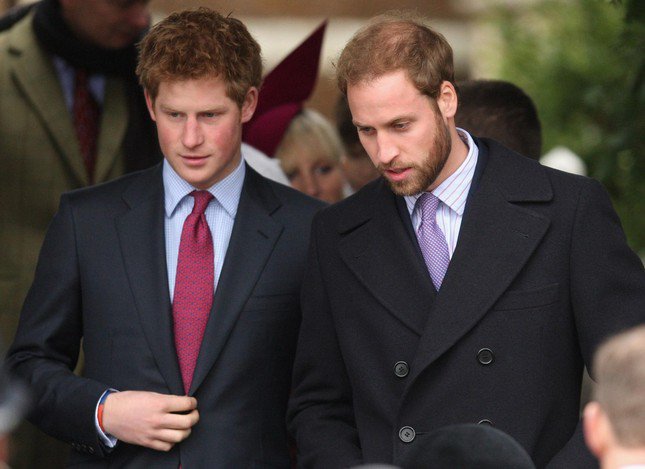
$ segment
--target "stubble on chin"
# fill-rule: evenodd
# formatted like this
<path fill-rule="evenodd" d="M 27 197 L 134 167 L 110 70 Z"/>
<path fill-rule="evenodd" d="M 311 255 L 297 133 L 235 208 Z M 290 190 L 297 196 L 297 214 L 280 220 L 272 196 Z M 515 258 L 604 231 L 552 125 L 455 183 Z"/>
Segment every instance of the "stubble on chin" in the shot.
<path fill-rule="evenodd" d="M 378 169 L 396 195 L 405 196 L 418 194 L 425 191 L 436 181 L 447 162 L 452 144 L 452 140 L 447 128 L 443 127 L 437 136 L 431 149 L 423 160 L 420 165 L 396 165 L 410 168 L 412 173 L 409 178 L 402 181 L 392 181 L 385 176 L 385 170 L 392 168 L 379 165 Z"/>

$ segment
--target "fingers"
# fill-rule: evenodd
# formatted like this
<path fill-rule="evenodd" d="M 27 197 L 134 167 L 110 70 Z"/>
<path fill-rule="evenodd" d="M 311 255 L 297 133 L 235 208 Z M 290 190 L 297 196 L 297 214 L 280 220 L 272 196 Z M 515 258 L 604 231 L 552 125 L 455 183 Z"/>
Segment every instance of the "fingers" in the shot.
<path fill-rule="evenodd" d="M 191 433 L 191 428 L 187 428 L 179 430 L 169 429 L 162 429 L 155 431 L 154 436 L 146 441 L 142 442 L 142 445 L 159 451 L 169 451 L 176 444 L 186 439 Z"/>
<path fill-rule="evenodd" d="M 173 444 L 173 445 L 182 441 L 186 439 L 191 433 L 191 428 L 181 430 L 175 430 L 167 429 L 159 430 L 155 435 L 157 440 L 168 443 Z"/>
<path fill-rule="evenodd" d="M 187 396 L 165 395 L 160 395 L 164 400 L 164 410 L 167 412 L 172 412 L 176 413 L 185 412 L 189 412 L 197 408 L 197 400 L 193 397 Z"/>
<path fill-rule="evenodd" d="M 188 429 L 195 425 L 199 420 L 199 412 L 195 409 L 186 414 L 177 414 L 173 413 L 165 414 L 162 419 L 160 423 L 161 428 L 176 430 Z"/>
<path fill-rule="evenodd" d="M 103 427 L 106 432 L 125 442 L 144 446 L 161 451 L 169 451 L 175 443 L 182 441 L 190 435 L 191 429 L 199 420 L 199 414 L 197 410 L 197 401 L 194 397 L 169 395 L 143 391 L 124 391 L 119 393 L 112 393 L 106 398 L 103 416 Z"/>

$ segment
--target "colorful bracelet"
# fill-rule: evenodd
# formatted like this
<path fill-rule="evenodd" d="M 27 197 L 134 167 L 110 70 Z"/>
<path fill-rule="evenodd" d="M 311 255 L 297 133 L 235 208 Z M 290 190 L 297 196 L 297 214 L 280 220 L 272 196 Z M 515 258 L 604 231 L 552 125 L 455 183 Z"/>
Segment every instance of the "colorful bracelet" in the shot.
<path fill-rule="evenodd" d="M 106 390 L 99 400 L 99 403 L 97 413 L 97 418 L 98 424 L 101 430 L 105 433 L 105 430 L 103 424 L 103 416 L 104 404 L 107 397 L 112 391 L 110 390 Z"/>

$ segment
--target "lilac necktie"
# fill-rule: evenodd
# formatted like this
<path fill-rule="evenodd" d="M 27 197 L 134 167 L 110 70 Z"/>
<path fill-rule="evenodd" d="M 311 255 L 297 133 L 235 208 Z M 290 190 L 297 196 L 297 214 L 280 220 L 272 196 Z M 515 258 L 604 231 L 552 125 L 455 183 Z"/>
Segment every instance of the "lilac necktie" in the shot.
<path fill-rule="evenodd" d="M 204 213 L 213 196 L 208 191 L 194 191 L 190 194 L 195 198 L 192 212 L 185 220 L 181 237 L 174 293 L 173 311 L 175 342 L 185 392 L 188 393 L 191 385 L 194 371 L 213 300 L 214 288 L 214 255 L 212 237 Z"/>
<path fill-rule="evenodd" d="M 417 234 L 418 241 L 427 267 L 436 290 L 439 291 L 450 261 L 449 252 L 444 234 L 436 222 L 436 215 L 439 199 L 434 195 L 428 192 L 424 192 L 417 201 L 421 218 L 421 223 L 418 229 Z"/>

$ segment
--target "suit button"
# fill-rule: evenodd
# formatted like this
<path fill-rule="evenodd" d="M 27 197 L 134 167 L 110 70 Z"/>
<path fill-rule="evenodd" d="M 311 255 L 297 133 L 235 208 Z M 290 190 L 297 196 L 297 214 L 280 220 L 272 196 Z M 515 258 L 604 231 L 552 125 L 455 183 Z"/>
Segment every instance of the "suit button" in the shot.
<path fill-rule="evenodd" d="M 399 437 L 401 441 L 405 443 L 409 443 L 413 441 L 414 440 L 416 435 L 415 431 L 412 427 L 408 426 L 405 426 L 400 429 L 399 433 Z"/>
<path fill-rule="evenodd" d="M 482 348 L 477 354 L 477 359 L 481 365 L 489 365 L 493 363 L 494 361 L 494 355 L 492 351 L 490 349 L 486 348 Z"/>
<path fill-rule="evenodd" d="M 409 372 L 409 368 L 408 364 L 404 361 L 399 361 L 395 363 L 394 368 L 394 372 L 397 377 L 402 378 L 406 377 L 407 376 Z"/>
<path fill-rule="evenodd" d="M 478 425 L 485 425 L 493 427 L 494 426 L 492 421 L 488 419 L 483 419 L 478 422 Z"/>

